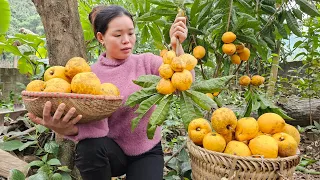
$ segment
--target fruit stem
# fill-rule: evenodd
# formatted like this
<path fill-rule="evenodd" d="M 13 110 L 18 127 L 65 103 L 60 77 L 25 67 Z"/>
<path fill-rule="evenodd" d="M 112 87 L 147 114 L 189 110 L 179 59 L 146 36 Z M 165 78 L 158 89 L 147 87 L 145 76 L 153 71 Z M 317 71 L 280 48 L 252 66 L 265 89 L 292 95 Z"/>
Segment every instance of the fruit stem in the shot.
<path fill-rule="evenodd" d="M 230 0 L 230 6 L 228 18 L 227 28 L 226 30 L 228 33 L 230 23 L 231 15 L 233 7 L 233 0 Z"/>

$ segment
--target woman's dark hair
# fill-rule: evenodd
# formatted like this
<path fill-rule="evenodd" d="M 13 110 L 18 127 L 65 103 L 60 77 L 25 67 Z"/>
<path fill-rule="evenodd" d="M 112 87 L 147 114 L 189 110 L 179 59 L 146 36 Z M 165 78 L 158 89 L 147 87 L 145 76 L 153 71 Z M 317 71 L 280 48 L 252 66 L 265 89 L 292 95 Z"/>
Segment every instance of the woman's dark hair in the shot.
<path fill-rule="evenodd" d="M 95 35 L 99 32 L 103 34 L 107 31 L 109 22 L 113 19 L 117 17 L 125 15 L 128 16 L 134 23 L 132 16 L 127 10 L 120 6 L 112 5 L 105 8 L 100 9 L 97 13 L 93 23 L 94 25 L 94 31 Z"/>
<path fill-rule="evenodd" d="M 93 25 L 94 21 L 95 18 L 98 12 L 103 9 L 109 7 L 105 5 L 99 5 L 94 7 L 93 7 L 91 11 L 88 16 L 88 18 L 91 24 Z"/>

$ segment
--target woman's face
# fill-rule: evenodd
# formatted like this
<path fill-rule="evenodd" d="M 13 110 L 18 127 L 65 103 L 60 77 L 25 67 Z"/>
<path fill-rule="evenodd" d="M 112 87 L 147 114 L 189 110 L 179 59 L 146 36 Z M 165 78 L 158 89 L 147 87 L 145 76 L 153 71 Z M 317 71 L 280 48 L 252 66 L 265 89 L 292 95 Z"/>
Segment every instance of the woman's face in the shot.
<path fill-rule="evenodd" d="M 101 36 L 103 42 L 106 49 L 106 57 L 112 59 L 116 59 L 122 60 L 127 58 L 132 52 L 132 50 L 135 44 L 136 38 L 134 30 L 134 26 L 133 22 L 128 16 L 124 15 L 115 18 L 109 22 L 107 32 L 106 30 L 105 34 Z"/>

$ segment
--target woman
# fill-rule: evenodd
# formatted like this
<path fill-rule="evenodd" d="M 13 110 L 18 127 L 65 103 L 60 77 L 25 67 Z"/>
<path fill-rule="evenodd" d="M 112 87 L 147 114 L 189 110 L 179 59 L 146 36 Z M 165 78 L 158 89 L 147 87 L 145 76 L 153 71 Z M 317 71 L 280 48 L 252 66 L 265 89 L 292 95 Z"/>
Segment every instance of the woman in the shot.
<path fill-rule="evenodd" d="M 81 119 L 81 115 L 71 120 L 71 118 L 76 109 L 65 109 L 65 104 L 60 104 L 54 115 L 50 116 L 51 102 L 46 102 L 43 112 L 43 119 L 29 113 L 29 118 L 34 122 L 45 126 L 60 134 L 64 135 L 68 138 L 78 142 L 76 150 L 76 156 L 75 163 L 79 170 L 84 180 L 94 180 L 98 179 L 109 180 L 113 176 L 119 176 L 125 174 L 127 180 L 163 180 L 163 168 L 164 164 L 161 143 L 161 129 L 159 126 L 152 141 L 148 139 L 146 131 L 148 120 L 152 113 L 153 109 L 149 111 L 136 128 L 134 132 L 131 131 L 131 120 L 136 116 L 133 112 L 137 109 L 126 106 L 122 106 L 108 118 L 100 121 L 84 124 L 75 124 Z M 114 84 L 119 88 L 125 102 L 129 95 L 136 91 L 140 90 L 140 87 L 132 82 L 140 76 L 148 74 L 158 75 L 158 69 L 162 62 L 161 57 L 149 53 L 139 54 L 132 54 L 136 39 L 134 28 L 134 23 L 131 14 L 123 8 L 119 6 L 110 6 L 99 9 L 96 13 L 94 17 L 93 23 L 95 35 L 97 39 L 106 49 L 104 53 L 100 55 L 97 62 L 91 66 L 92 71 L 99 77 L 102 83 L 108 82 Z M 176 37 L 182 43 L 187 37 L 186 17 L 177 17 L 171 27 L 170 32 L 171 44 L 174 50 L 178 48 L 179 52 L 183 52 L 182 46 L 176 47 Z M 62 117 L 63 111 L 68 111 L 66 115 Z"/>

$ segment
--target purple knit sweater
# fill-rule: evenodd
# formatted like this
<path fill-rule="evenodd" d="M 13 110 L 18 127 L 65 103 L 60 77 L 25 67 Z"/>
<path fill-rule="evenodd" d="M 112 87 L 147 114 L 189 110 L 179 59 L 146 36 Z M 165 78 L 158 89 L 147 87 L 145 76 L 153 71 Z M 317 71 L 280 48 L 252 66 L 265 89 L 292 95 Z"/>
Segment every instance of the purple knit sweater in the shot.
<path fill-rule="evenodd" d="M 107 136 L 113 139 L 122 149 L 126 154 L 132 156 L 141 154 L 153 148 L 161 139 L 161 127 L 158 127 L 152 140 L 149 140 L 146 133 L 148 120 L 154 109 L 150 110 L 140 122 L 133 133 L 131 130 L 131 120 L 138 115 L 134 114 L 135 109 L 124 105 L 129 95 L 142 88 L 131 81 L 136 80 L 139 76 L 148 74 L 159 75 L 158 70 L 159 66 L 162 64 L 162 60 L 160 56 L 157 56 L 150 53 L 138 54 L 140 55 L 133 54 L 124 60 L 113 60 L 105 58 L 105 52 L 99 58 L 97 62 L 91 66 L 92 71 L 97 75 L 102 83 L 111 83 L 115 85 L 119 88 L 121 96 L 124 96 L 122 106 L 108 118 L 103 120 L 85 124 L 77 124 L 79 131 L 77 136 L 67 136 L 67 138 L 77 141 L 88 138 L 95 138 Z"/>

